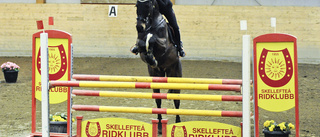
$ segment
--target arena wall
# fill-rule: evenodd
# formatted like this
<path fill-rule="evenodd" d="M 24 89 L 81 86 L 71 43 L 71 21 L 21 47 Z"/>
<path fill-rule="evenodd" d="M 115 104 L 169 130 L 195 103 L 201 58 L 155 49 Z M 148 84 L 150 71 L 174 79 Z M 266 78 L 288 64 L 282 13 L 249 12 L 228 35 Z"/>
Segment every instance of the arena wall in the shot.
<path fill-rule="evenodd" d="M 260 35 L 274 32 L 274 28 L 270 28 L 270 17 L 277 17 L 277 25 L 276 32 L 281 33 L 288 33 L 297 37 L 299 63 L 320 63 L 320 7 L 279 7 L 257 6 L 197 6 L 175 5 L 174 8 L 180 27 L 182 38 L 187 56 L 182 59 L 189 60 L 199 59 L 204 60 L 216 60 L 241 61 L 242 35 L 247 34 L 253 38 Z M 117 17 L 108 17 L 109 5 L 91 4 L 0 4 L 0 56 L 32 56 L 32 34 L 38 31 L 36 25 L 36 20 L 44 20 L 45 29 L 57 29 L 66 31 L 72 34 L 73 38 L 74 54 L 75 57 L 113 57 L 134 58 L 138 57 L 129 52 L 130 47 L 134 45 L 136 40 L 135 19 L 135 5 L 118 5 Z M 248 24 L 248 32 L 240 31 L 240 20 L 247 20 Z M 47 25 L 49 15 L 54 17 L 54 26 Z"/>

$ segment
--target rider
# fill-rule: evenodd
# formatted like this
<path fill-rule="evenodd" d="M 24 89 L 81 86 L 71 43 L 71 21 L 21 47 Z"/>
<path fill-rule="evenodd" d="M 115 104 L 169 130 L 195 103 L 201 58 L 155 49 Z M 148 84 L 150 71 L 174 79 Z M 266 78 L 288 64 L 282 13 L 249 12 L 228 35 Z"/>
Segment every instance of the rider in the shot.
<path fill-rule="evenodd" d="M 175 14 L 172 7 L 173 5 L 171 1 L 169 0 L 157 0 L 158 6 L 159 4 L 159 9 L 160 13 L 164 15 L 167 19 L 169 23 L 169 25 L 173 28 L 175 36 L 174 37 L 174 43 L 176 44 L 178 52 L 181 57 L 184 57 L 185 55 L 185 51 L 184 53 L 182 42 L 180 36 L 180 32 L 179 27 L 176 20 Z M 133 49 L 132 48 L 131 52 L 135 53 L 138 51 Z"/>

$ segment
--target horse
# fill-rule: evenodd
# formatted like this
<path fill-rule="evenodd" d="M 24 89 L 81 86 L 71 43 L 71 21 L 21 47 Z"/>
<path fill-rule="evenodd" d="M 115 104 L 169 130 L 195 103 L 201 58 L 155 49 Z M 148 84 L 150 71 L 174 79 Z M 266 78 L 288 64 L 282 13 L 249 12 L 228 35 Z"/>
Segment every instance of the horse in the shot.
<path fill-rule="evenodd" d="M 140 53 L 140 59 L 147 64 L 148 70 L 149 75 L 155 77 L 182 77 L 182 67 L 178 52 L 173 42 L 171 33 L 170 32 L 170 28 L 166 21 L 162 15 L 159 11 L 159 8 L 156 0 L 138 0 L 136 4 L 137 12 L 137 17 L 136 28 L 138 35 L 136 45 L 138 48 L 138 53 Z M 159 120 L 158 129 L 160 135 L 162 131 L 162 126 L 161 121 L 162 117 L 159 113 L 157 119 Z M 180 100 L 174 100 L 174 105 L 177 110 L 180 106 Z M 155 99 L 156 104 L 157 108 L 161 108 L 161 99 Z M 179 94 L 181 90 L 173 90 L 169 89 L 167 93 L 175 93 Z M 181 122 L 180 116 L 176 114 L 176 123 Z M 153 89 L 153 93 L 160 93 L 160 89 Z"/>

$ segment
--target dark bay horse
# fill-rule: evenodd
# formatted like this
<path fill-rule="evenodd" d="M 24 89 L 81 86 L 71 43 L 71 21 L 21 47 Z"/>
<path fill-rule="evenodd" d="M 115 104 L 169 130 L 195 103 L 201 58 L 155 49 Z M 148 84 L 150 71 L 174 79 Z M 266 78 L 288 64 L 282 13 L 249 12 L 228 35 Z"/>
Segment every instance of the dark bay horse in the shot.
<path fill-rule="evenodd" d="M 142 60 L 146 63 L 148 67 L 149 76 L 166 77 L 182 77 L 182 69 L 181 62 L 178 55 L 178 52 L 172 41 L 169 37 L 169 27 L 167 23 L 159 11 L 159 8 L 156 0 L 138 0 L 136 4 L 137 10 L 137 22 L 136 27 L 138 34 L 137 43 L 138 51 Z M 160 122 L 162 118 L 161 114 L 158 114 L 158 121 L 159 119 L 158 130 L 161 135 L 162 126 Z M 179 109 L 180 104 L 180 100 L 174 100 L 175 109 Z M 161 108 L 161 99 L 156 99 L 157 108 Z M 169 90 L 168 93 L 180 93 L 180 90 Z M 176 115 L 176 122 L 181 122 L 179 115 Z M 153 92 L 156 93 L 160 93 L 160 89 L 154 89 Z"/>

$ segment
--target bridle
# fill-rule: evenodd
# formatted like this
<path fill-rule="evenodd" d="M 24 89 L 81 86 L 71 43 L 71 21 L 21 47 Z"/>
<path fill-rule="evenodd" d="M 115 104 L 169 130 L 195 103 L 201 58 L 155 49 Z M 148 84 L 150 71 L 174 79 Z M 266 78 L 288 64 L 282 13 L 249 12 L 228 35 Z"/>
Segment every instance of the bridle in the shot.
<path fill-rule="evenodd" d="M 153 12 L 155 8 L 154 3 L 156 2 L 153 0 L 139 0 L 137 1 L 142 3 L 146 2 L 149 2 L 148 5 L 149 3 L 149 7 L 147 16 L 145 18 L 141 15 L 138 15 L 137 19 L 136 17 L 137 21 L 140 21 L 146 24 L 146 27 L 145 32 L 151 31 L 150 30 L 152 27 Z M 165 21 L 163 18 L 157 25 L 153 26 L 155 28 L 159 26 L 163 21 Z"/>
<path fill-rule="evenodd" d="M 144 52 L 141 51 L 140 53 L 144 53 L 146 59 L 151 60 L 156 67 L 158 63 L 153 54 L 153 48 L 154 46 L 149 45 L 151 38 L 155 38 L 158 40 L 159 36 L 153 36 L 153 35 L 158 33 L 156 29 L 160 27 L 162 24 L 166 24 L 166 22 L 164 18 L 160 18 L 157 16 L 162 16 L 158 10 L 158 6 L 156 0 L 137 0 L 137 5 L 136 3 L 137 11 L 137 26 L 136 26 L 138 33 L 138 38 L 139 42 L 140 40 L 145 42 L 145 47 L 142 49 L 146 48 Z M 162 53 L 157 53 L 157 57 L 163 57 L 167 52 L 168 47 L 164 49 L 166 50 L 161 54 Z M 158 42 L 160 41 L 155 41 Z"/>

